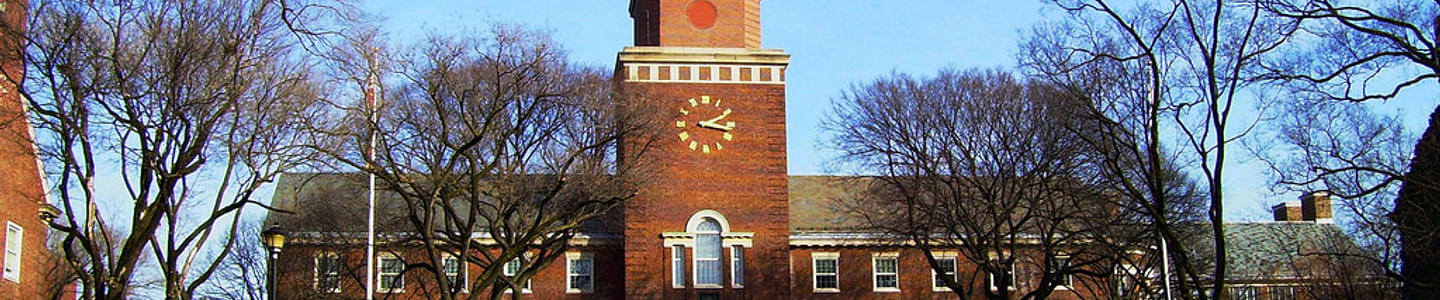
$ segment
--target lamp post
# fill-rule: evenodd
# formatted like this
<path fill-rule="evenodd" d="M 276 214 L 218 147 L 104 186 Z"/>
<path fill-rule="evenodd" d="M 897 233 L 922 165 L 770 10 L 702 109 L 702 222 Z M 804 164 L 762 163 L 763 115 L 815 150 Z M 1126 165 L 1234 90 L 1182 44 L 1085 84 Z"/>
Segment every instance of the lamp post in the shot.
<path fill-rule="evenodd" d="M 261 232 L 261 241 L 269 251 L 268 252 L 267 269 L 268 267 L 267 278 L 267 289 L 268 299 L 274 300 L 277 293 L 275 290 L 276 286 L 277 268 L 275 263 L 278 259 L 278 255 L 284 245 L 288 232 L 280 228 L 278 223 Z"/>

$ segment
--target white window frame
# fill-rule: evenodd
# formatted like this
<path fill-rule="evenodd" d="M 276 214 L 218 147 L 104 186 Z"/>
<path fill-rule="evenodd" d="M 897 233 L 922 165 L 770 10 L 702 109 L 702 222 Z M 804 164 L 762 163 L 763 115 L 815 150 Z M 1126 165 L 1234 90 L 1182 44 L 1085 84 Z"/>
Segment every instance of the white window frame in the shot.
<path fill-rule="evenodd" d="M 1003 268 L 1010 276 L 1010 283 L 1006 291 L 1015 291 L 1018 284 L 1016 280 L 1016 270 L 1013 261 L 1008 265 Z M 993 292 L 998 292 L 998 288 L 995 284 L 995 274 L 990 272 L 986 272 L 987 284 L 989 290 Z M 1001 258 L 993 252 L 989 256 L 989 260 L 998 260 Z"/>
<path fill-rule="evenodd" d="M 836 252 L 814 252 L 811 254 L 812 260 L 812 287 L 814 293 L 836 293 L 840 292 L 839 263 L 840 253 Z M 822 260 L 830 260 L 834 261 L 835 269 L 832 273 L 820 273 L 818 267 L 818 262 Z M 829 276 L 835 277 L 835 287 L 831 288 L 822 288 L 818 286 L 820 275 Z"/>
<path fill-rule="evenodd" d="M 1115 293 L 1116 296 L 1126 296 L 1134 289 L 1135 285 L 1132 279 L 1134 273 L 1132 272 L 1133 268 L 1127 264 L 1118 265 L 1116 272 L 1113 273 L 1117 276 L 1114 283 Z"/>
<path fill-rule="evenodd" d="M 448 277 L 453 276 L 452 285 L 458 283 L 460 286 L 460 293 L 468 293 L 469 289 L 468 268 L 467 264 L 457 256 L 448 253 L 443 255 L 441 267 L 443 273 Z M 447 267 L 449 261 L 454 261 L 457 268 L 455 273 L 450 273 Z"/>
<path fill-rule="evenodd" d="M 566 292 L 570 294 L 589 293 L 593 292 L 595 285 L 595 262 L 593 253 L 583 252 L 567 252 L 566 277 Z M 573 267 L 577 261 L 588 261 L 590 265 L 589 274 L 582 274 L 576 273 Z M 589 287 L 585 288 L 577 288 L 572 285 L 576 276 L 589 276 Z"/>
<path fill-rule="evenodd" d="M 513 278 L 519 271 L 522 258 L 517 258 L 506 262 L 502 267 L 502 275 L 504 276 Z M 532 284 L 533 278 L 526 281 L 521 288 L 521 294 L 527 294 L 532 293 Z M 505 289 L 504 293 L 512 293 L 514 289 L 513 287 Z M 511 264 L 516 264 L 512 270 Z"/>
<path fill-rule="evenodd" d="M 671 269 L 672 283 L 672 287 L 678 289 L 682 289 L 686 287 L 687 280 L 685 271 L 686 257 L 686 247 L 683 245 L 678 244 L 672 245 L 671 258 L 672 265 Z"/>
<path fill-rule="evenodd" d="M 1271 286 L 1267 286 L 1267 294 L 1270 300 L 1293 300 L 1298 299 L 1298 294 L 1294 286 L 1287 286 L 1273 285 Z"/>
<path fill-rule="evenodd" d="M 1068 267 L 1071 259 L 1071 256 L 1056 256 L 1051 259 L 1055 262 L 1051 267 L 1051 272 L 1061 272 Z M 1059 282 L 1056 286 L 1056 290 L 1069 290 L 1073 289 L 1073 278 L 1072 274 L 1067 273 L 1060 275 Z"/>
<path fill-rule="evenodd" d="M 938 264 L 943 264 L 945 260 L 949 260 L 950 270 L 946 275 L 950 276 L 952 280 L 958 280 L 958 252 L 934 252 L 932 255 Z M 940 275 L 938 271 L 934 268 L 930 268 L 932 274 L 930 278 L 932 281 L 931 290 L 935 292 L 952 292 L 952 289 L 942 281 L 936 280 Z"/>
<path fill-rule="evenodd" d="M 341 293 L 341 282 L 340 277 L 342 272 L 341 264 L 342 260 L 338 252 L 327 251 L 318 253 L 313 257 L 314 263 L 314 268 L 312 285 L 312 289 L 320 293 L 333 294 Z M 335 286 L 329 290 L 322 289 L 320 285 L 322 278 L 327 276 L 334 276 L 335 280 Z M 334 270 L 324 270 L 333 272 L 325 272 L 328 274 L 322 274 L 321 265 L 321 260 L 332 258 L 335 260 L 332 266 Z"/>
<path fill-rule="evenodd" d="M 3 278 L 7 280 L 19 283 L 21 279 L 21 268 L 23 265 L 22 260 L 24 231 L 23 227 L 15 223 L 7 221 L 5 240 Z"/>
<path fill-rule="evenodd" d="M 1261 300 L 1258 286 L 1252 285 L 1239 285 L 1237 286 L 1227 286 L 1227 292 L 1229 292 L 1231 299 L 1238 300 Z M 1241 297 L 1241 295 L 1247 295 L 1250 297 Z"/>
<path fill-rule="evenodd" d="M 720 220 L 709 217 L 704 217 L 700 219 L 702 223 L 707 219 L 713 220 L 721 228 L 717 231 L 699 231 L 698 226 L 690 232 L 695 233 L 695 244 L 691 256 L 691 279 L 696 288 L 723 288 L 724 282 L 724 271 L 725 267 L 723 263 L 724 256 L 723 252 L 724 246 L 722 235 L 725 231 L 725 225 Z M 712 262 L 718 267 L 716 271 L 720 273 L 717 283 L 700 283 L 700 276 L 701 266 L 701 261 Z M 715 258 L 701 258 L 701 247 L 704 242 L 700 239 L 702 235 L 713 235 L 717 242 L 715 251 L 720 252 Z"/>
<path fill-rule="evenodd" d="M 731 284 L 733 288 L 744 288 L 744 269 L 745 251 L 743 245 L 730 245 L 730 266 Z"/>
<path fill-rule="evenodd" d="M 901 291 L 900 286 L 899 273 L 900 269 L 899 252 L 878 252 L 872 254 L 872 290 L 875 292 L 885 293 Z M 880 260 L 890 260 L 894 262 L 893 266 L 894 268 L 893 272 L 882 273 L 878 268 Z M 885 275 L 894 276 L 894 287 L 882 287 L 878 285 L 880 281 L 880 277 Z"/>
<path fill-rule="evenodd" d="M 392 253 L 381 253 L 376 260 L 377 264 L 376 273 L 376 291 L 382 293 L 403 293 L 405 286 L 404 269 L 405 262 L 398 256 Z M 385 272 L 385 266 L 387 260 L 397 261 L 400 265 L 401 270 L 398 272 Z M 396 276 L 396 280 L 385 280 L 381 278 L 390 275 Z M 394 284 L 394 286 L 384 286 Z"/>

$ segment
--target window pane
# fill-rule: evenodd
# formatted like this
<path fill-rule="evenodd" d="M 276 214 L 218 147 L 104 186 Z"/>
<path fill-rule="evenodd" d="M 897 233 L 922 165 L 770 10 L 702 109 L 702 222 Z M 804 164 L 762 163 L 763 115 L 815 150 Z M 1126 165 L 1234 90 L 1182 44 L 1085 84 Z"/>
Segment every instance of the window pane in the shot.
<path fill-rule="evenodd" d="M 821 259 L 816 261 L 816 273 L 829 273 L 831 274 L 836 273 L 836 269 L 837 261 L 834 259 Z"/>
<path fill-rule="evenodd" d="M 949 277 L 953 280 L 955 278 L 956 258 L 950 257 L 946 257 L 942 258 L 935 258 L 940 268 L 933 271 L 932 286 L 936 288 L 943 288 L 948 287 L 945 283 L 945 278 Z"/>
<path fill-rule="evenodd" d="M 459 273 L 459 263 L 458 259 L 454 258 L 445 258 L 443 262 L 444 266 L 444 272 L 448 275 L 454 275 Z"/>
<path fill-rule="evenodd" d="M 825 289 L 838 289 L 838 281 L 836 275 L 816 275 L 816 288 Z"/>
<path fill-rule="evenodd" d="M 403 265 L 401 261 L 397 259 L 381 259 L 381 272 L 392 273 L 400 273 L 403 269 Z"/>
<path fill-rule="evenodd" d="M 6 241 L 4 257 L 4 264 L 3 277 L 8 280 L 19 282 L 22 264 L 21 257 L 23 242 L 23 228 L 17 224 L 7 222 L 7 231 L 5 237 Z"/>
<path fill-rule="evenodd" d="M 699 234 L 697 237 L 696 259 L 717 259 L 721 257 L 721 237 L 717 234 Z"/>
<path fill-rule="evenodd" d="M 1295 300 L 1296 296 L 1293 287 L 1287 287 L 1273 286 L 1269 288 L 1270 292 L 1270 300 Z"/>
<path fill-rule="evenodd" d="M 674 255 L 672 262 L 672 286 L 681 287 L 685 286 L 686 279 L 685 274 L 685 248 L 677 245 L 672 247 Z"/>
<path fill-rule="evenodd" d="M 1257 288 L 1253 287 L 1235 287 L 1229 289 L 1232 299 L 1239 300 L 1258 300 L 1258 292 Z"/>
<path fill-rule="evenodd" d="M 380 267 L 378 279 L 378 285 L 381 290 L 385 290 L 400 289 L 404 287 L 403 278 L 400 274 L 404 269 L 404 263 L 400 259 L 392 257 L 382 257 L 380 260 Z"/>
<path fill-rule="evenodd" d="M 722 252 L 721 247 L 721 240 L 719 234 L 698 234 L 695 253 L 697 284 L 717 285 L 721 284 L 722 270 L 723 265 L 719 261 Z M 713 219 L 706 222 L 713 222 Z"/>
<path fill-rule="evenodd" d="M 948 274 L 953 274 L 955 271 L 955 266 L 956 262 L 955 258 L 937 258 L 937 262 L 942 272 Z"/>
<path fill-rule="evenodd" d="M 893 274 L 883 275 L 876 275 L 876 287 L 883 288 L 898 288 L 897 276 Z"/>
<path fill-rule="evenodd" d="M 589 259 L 579 258 L 577 259 L 571 260 L 570 269 L 571 274 L 592 274 L 593 261 Z"/>
<path fill-rule="evenodd" d="M 576 257 L 568 260 L 568 272 L 569 288 L 573 290 L 588 291 L 592 290 L 593 278 L 593 259 L 586 257 Z"/>
<path fill-rule="evenodd" d="M 321 254 L 316 260 L 316 287 L 318 291 L 329 293 L 338 292 L 340 267 L 339 256 L 334 254 Z"/>
<path fill-rule="evenodd" d="M 732 263 L 732 280 L 736 286 L 744 285 L 744 248 L 741 246 L 733 246 L 732 253 L 733 258 Z"/>
<path fill-rule="evenodd" d="M 894 257 L 877 257 L 873 259 L 874 267 L 875 288 L 898 288 L 898 258 Z"/>
<path fill-rule="evenodd" d="M 513 260 L 509 261 L 505 264 L 504 275 L 507 276 L 513 276 L 519 273 L 520 265 L 521 262 L 517 259 Z"/>
<path fill-rule="evenodd" d="M 717 260 L 696 260 L 697 274 L 697 284 L 704 284 L 717 285 L 721 284 L 721 280 L 722 276 L 721 271 L 721 263 Z"/>
<path fill-rule="evenodd" d="M 719 223 L 714 219 L 708 217 L 703 219 L 701 223 L 697 226 L 696 230 L 699 232 L 712 232 L 719 233 L 722 229 Z"/>
<path fill-rule="evenodd" d="M 576 275 L 570 277 L 570 287 L 574 289 L 584 290 L 587 291 L 592 289 L 591 282 L 592 284 L 592 276 L 588 275 Z"/>
<path fill-rule="evenodd" d="M 896 273 L 896 258 L 880 258 L 875 260 L 875 273 L 882 273 L 891 274 Z"/>

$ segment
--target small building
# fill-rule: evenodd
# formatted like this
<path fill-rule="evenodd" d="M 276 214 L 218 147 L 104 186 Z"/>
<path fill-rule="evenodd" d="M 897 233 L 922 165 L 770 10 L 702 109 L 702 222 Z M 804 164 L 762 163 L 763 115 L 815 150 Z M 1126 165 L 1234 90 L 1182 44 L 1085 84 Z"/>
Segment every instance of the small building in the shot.
<path fill-rule="evenodd" d="M 1387 277 L 1374 256 L 1363 249 L 1334 222 L 1329 191 L 1318 191 L 1303 194 L 1298 201 L 1287 201 L 1272 206 L 1273 221 L 1227 223 L 1225 227 L 1228 266 L 1225 284 L 1232 299 L 1241 300 L 1344 299 L 1398 299 L 1398 284 Z M 1206 234 L 1197 234 L 1190 247 L 1201 257 L 1210 257 L 1213 253 L 1213 238 Z M 1204 264 L 1205 269 L 1213 268 L 1213 264 Z"/>

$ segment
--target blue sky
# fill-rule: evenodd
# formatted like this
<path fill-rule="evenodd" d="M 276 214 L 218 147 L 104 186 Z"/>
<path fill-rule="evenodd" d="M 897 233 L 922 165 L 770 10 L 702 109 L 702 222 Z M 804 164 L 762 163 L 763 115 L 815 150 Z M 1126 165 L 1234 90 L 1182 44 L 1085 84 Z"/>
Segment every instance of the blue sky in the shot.
<path fill-rule="evenodd" d="M 790 174 L 826 174 L 825 160 L 832 157 L 820 143 L 823 136 L 818 125 L 824 113 L 830 110 L 830 99 L 854 84 L 894 72 L 929 75 L 944 67 L 971 68 L 1014 68 L 1017 41 L 1038 21 L 1059 15 L 1038 0 L 993 1 L 986 0 L 826 1 L 770 0 L 761 2 L 763 47 L 784 49 L 793 56 L 787 79 L 787 111 Z M 607 69 L 613 67 L 616 52 L 632 42 L 627 0 L 533 0 L 523 1 L 477 0 L 413 1 L 369 1 L 361 4 L 363 9 L 386 18 L 383 24 L 392 41 L 402 42 L 431 32 L 482 32 L 490 22 L 514 23 L 548 30 L 569 52 L 572 60 Z M 1269 181 L 1261 165 L 1243 163 L 1252 159 L 1232 151 L 1234 164 L 1228 166 L 1226 185 L 1227 218 L 1233 220 L 1262 220 L 1268 218 L 1268 206 L 1279 201 L 1292 200 L 1299 195 L 1270 193 Z M 1418 132 L 1434 103 L 1432 89 L 1407 93 L 1407 97 L 1384 104 L 1381 112 L 1402 111 L 1409 129 Z"/>

